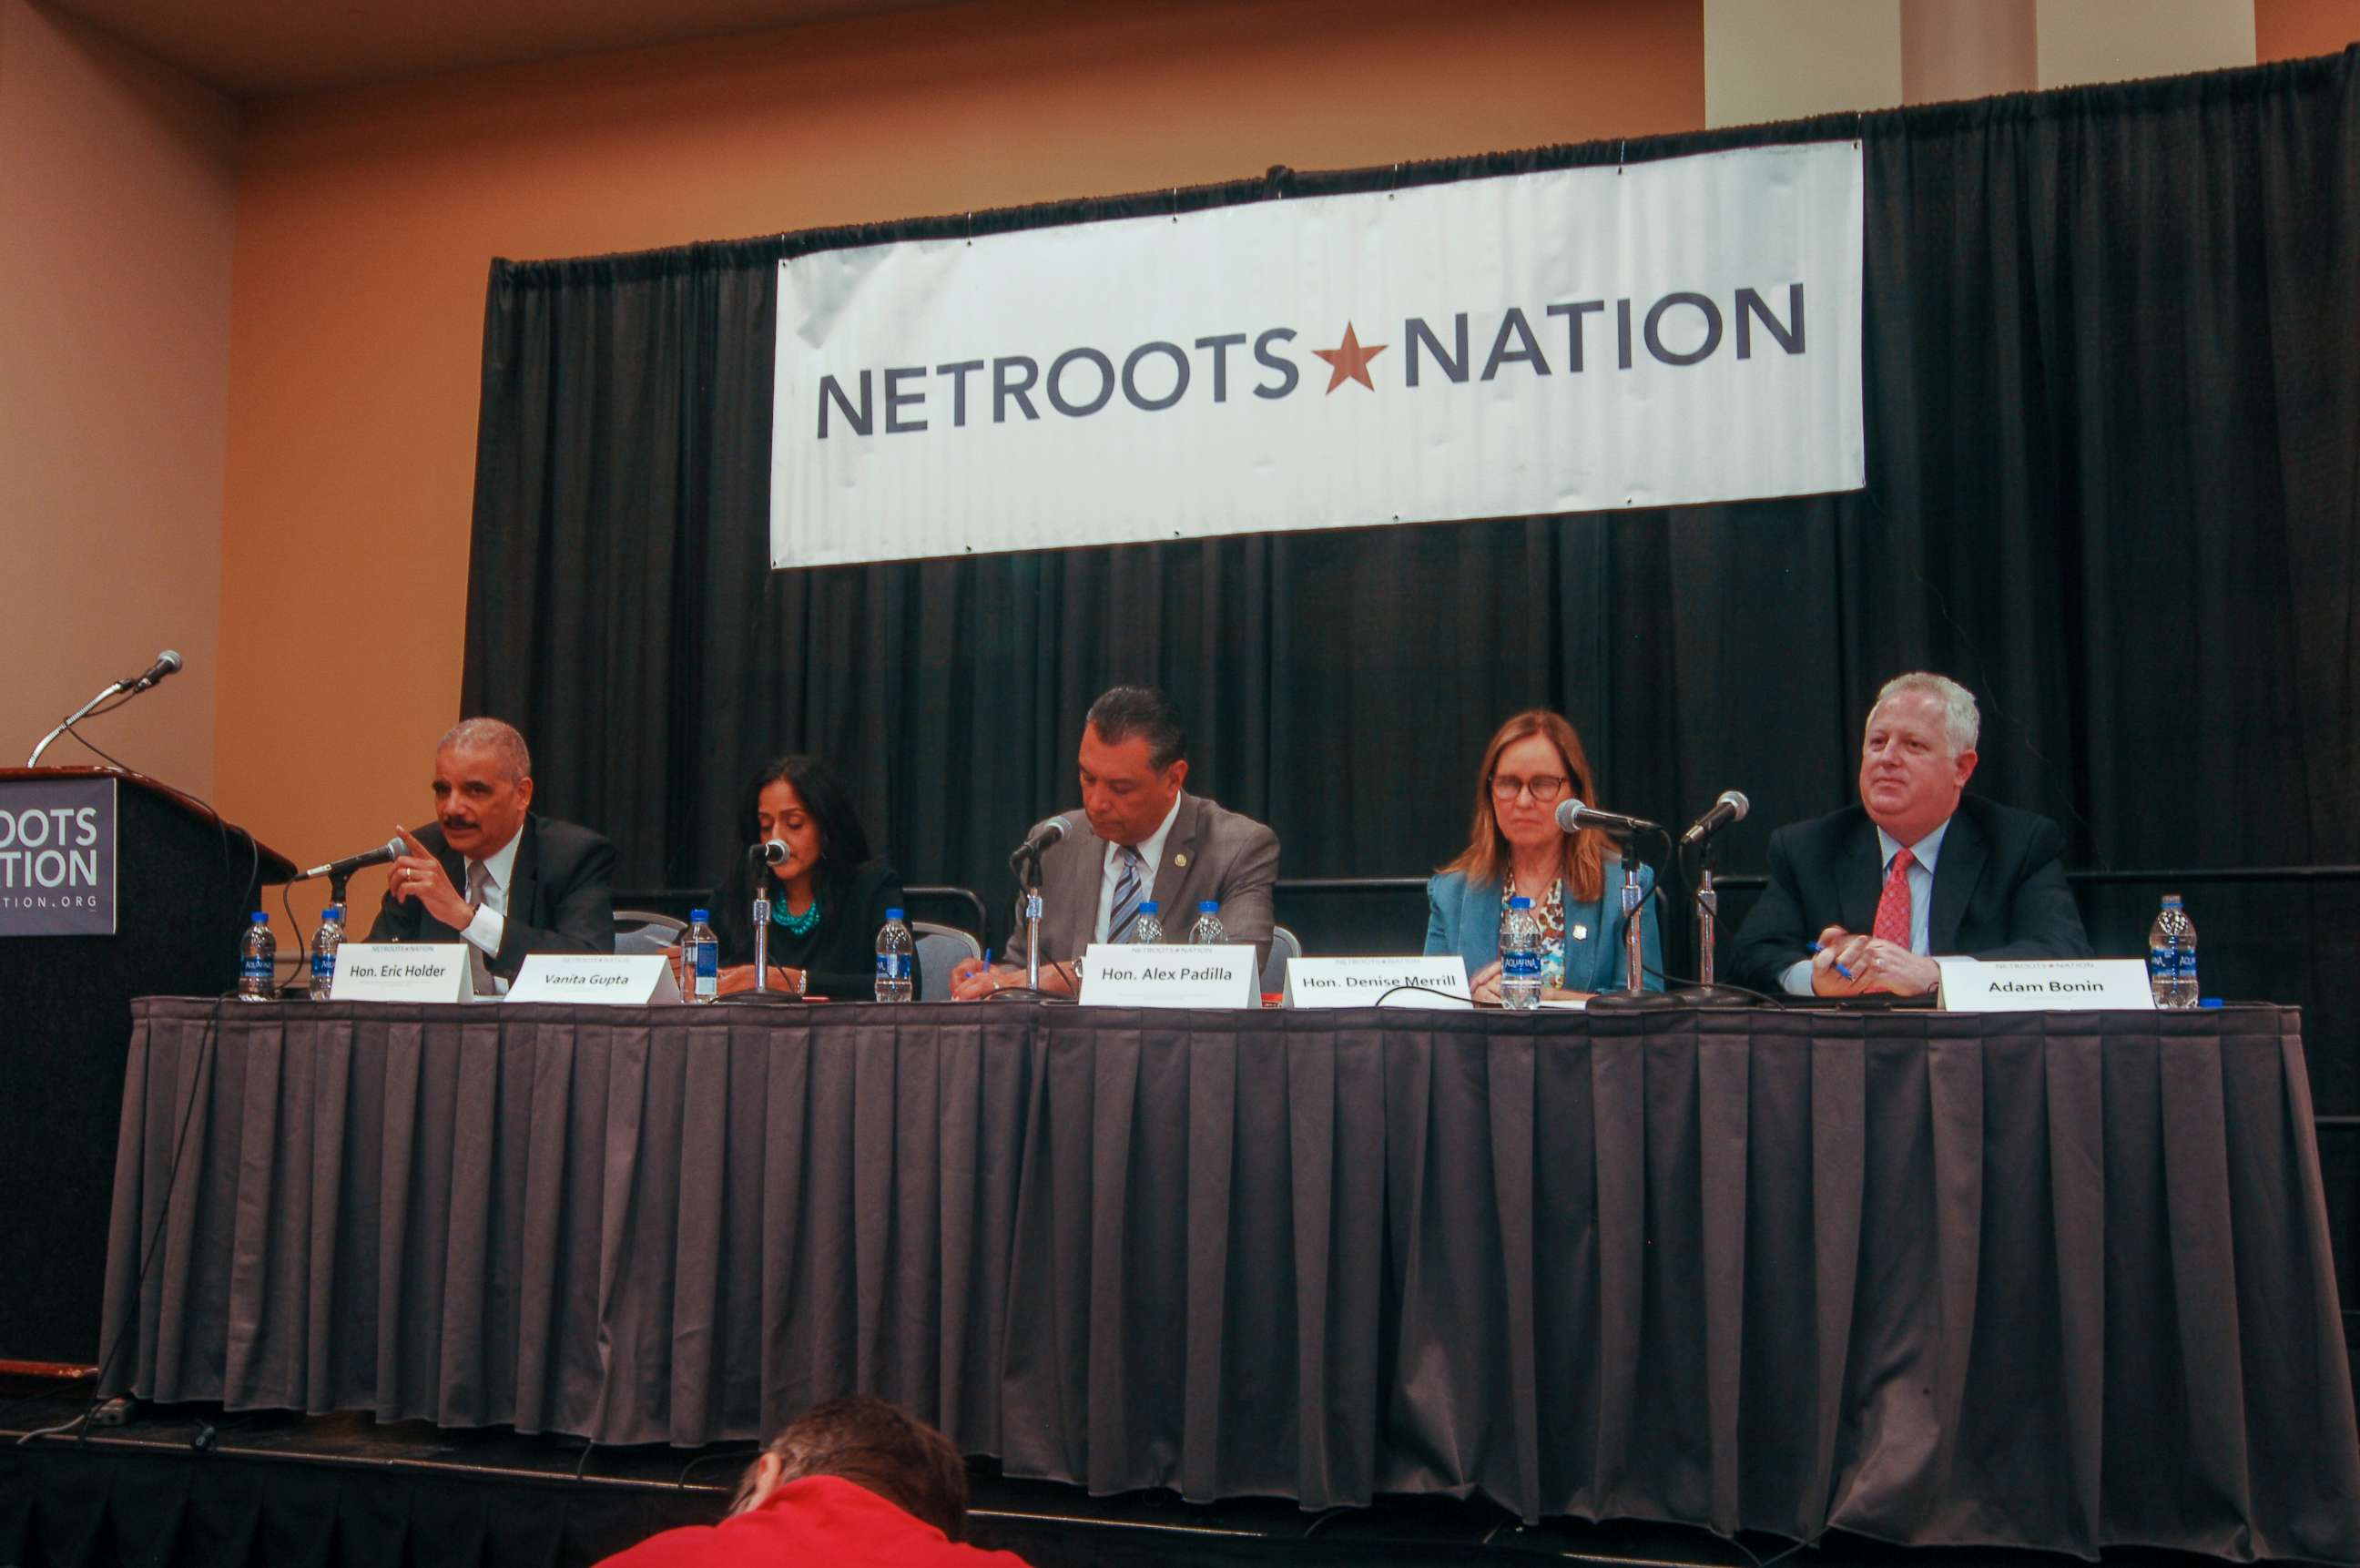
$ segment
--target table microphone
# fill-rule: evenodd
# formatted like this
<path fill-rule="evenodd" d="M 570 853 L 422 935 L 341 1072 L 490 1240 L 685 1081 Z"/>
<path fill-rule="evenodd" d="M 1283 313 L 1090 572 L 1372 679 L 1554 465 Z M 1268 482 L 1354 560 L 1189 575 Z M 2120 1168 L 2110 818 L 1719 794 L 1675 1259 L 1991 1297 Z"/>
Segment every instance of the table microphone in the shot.
<path fill-rule="evenodd" d="M 1682 848 L 1691 847 L 1703 841 L 1723 828 L 1743 818 L 1750 808 L 1748 798 L 1741 791 L 1728 790 L 1721 794 L 1711 807 L 1683 833 L 1679 841 Z"/>
<path fill-rule="evenodd" d="M 1011 855 L 1011 861 L 1036 857 L 1059 841 L 1071 830 L 1071 820 L 1062 814 L 1049 817 L 1035 827 L 1025 841 Z"/>
<path fill-rule="evenodd" d="M 304 871 L 295 880 L 309 880 L 322 877 L 343 878 L 358 870 L 390 861 L 406 852 L 408 847 L 399 835 L 385 843 L 373 849 Z"/>
<path fill-rule="evenodd" d="M 782 864 L 791 855 L 789 848 L 780 839 L 771 839 L 756 847 L 764 863 L 772 865 Z"/>
<path fill-rule="evenodd" d="M 1556 822 L 1562 831 L 1571 834 L 1585 827 L 1596 828 L 1609 832 L 1629 834 L 1663 831 L 1659 824 L 1643 818 L 1605 811 L 1588 806 L 1578 798 L 1569 797 L 1556 807 Z"/>

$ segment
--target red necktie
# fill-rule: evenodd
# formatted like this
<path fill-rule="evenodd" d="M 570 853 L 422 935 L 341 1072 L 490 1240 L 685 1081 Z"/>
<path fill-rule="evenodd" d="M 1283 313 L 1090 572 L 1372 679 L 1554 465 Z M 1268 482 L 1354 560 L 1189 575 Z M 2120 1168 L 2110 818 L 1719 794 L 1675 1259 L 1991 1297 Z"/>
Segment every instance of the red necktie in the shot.
<path fill-rule="evenodd" d="M 1907 872 L 1915 862 L 1909 848 L 1903 847 L 1895 856 L 1876 908 L 1872 934 L 1875 938 L 1891 942 L 1906 949 L 1911 946 L 1912 900 Z"/>

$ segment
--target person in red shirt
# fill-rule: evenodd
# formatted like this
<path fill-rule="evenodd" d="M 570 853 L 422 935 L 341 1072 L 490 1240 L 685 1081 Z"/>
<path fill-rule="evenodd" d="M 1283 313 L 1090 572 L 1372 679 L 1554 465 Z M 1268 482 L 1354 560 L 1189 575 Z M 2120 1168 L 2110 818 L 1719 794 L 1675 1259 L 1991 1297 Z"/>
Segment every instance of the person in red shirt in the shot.
<path fill-rule="evenodd" d="M 961 1544 L 968 1494 L 964 1461 L 943 1434 L 884 1400 L 851 1395 L 816 1406 L 781 1431 L 748 1471 L 727 1517 L 719 1525 L 671 1529 L 606 1560 L 598 1568 L 764 1568 L 787 1564 L 825 1563 L 847 1568 L 1028 1568 L 1017 1554 Z"/>

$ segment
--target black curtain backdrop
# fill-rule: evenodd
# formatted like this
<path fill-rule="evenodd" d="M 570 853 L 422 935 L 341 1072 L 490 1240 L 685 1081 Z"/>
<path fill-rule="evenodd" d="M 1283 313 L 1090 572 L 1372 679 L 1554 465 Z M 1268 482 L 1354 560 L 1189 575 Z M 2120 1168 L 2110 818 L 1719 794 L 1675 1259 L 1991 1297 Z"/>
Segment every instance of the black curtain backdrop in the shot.
<path fill-rule="evenodd" d="M 1389 170 L 1266 178 L 1179 193 L 1182 209 L 1853 136 L 1866 151 L 1866 490 L 1834 497 L 773 572 L 767 565 L 767 472 L 778 259 L 847 244 L 1086 222 L 1172 209 L 1170 192 L 585 260 L 493 264 L 489 289 L 463 708 L 511 718 L 532 738 L 541 805 L 614 836 L 628 885 L 712 885 L 742 837 L 733 804 L 760 758 L 796 748 L 833 758 L 905 878 L 971 885 L 1006 919 L 1006 851 L 1035 818 L 1076 803 L 1072 755 L 1089 698 L 1117 680 L 1164 685 L 1190 718 L 1193 787 L 1277 828 L 1284 876 L 1422 874 L 1453 853 L 1465 829 L 1480 745 L 1507 712 L 1537 702 L 1568 713 L 1591 750 L 1606 806 L 1681 822 L 1734 785 L 1754 806 L 1721 850 L 1724 872 L 1760 871 L 1769 828 L 1851 800 L 1859 729 L 1876 685 L 1909 667 L 1950 672 L 1984 704 L 1979 792 L 2058 817 L 2076 868 L 2312 865 L 2360 861 L 2360 732 L 2355 732 L 2355 489 L 2360 487 L 2360 48 L 2335 57 L 2168 81 Z M 2359 1112 L 2360 886 L 2190 887 L 2209 992 L 2302 1004 L 2320 1111 Z M 2084 897 L 2101 951 L 2137 952 L 2160 886 Z M 2331 1191 L 2352 1198 L 2351 1151 L 2329 1146 Z M 1671 918 L 1675 970 L 1693 956 Z"/>

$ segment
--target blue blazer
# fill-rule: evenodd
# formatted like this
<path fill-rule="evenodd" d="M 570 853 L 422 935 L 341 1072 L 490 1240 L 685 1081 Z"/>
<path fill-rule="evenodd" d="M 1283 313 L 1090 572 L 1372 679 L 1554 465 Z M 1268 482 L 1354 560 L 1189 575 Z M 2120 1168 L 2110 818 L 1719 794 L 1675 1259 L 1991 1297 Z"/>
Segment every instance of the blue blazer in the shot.
<path fill-rule="evenodd" d="M 1453 872 L 1435 875 L 1427 883 L 1430 915 L 1424 951 L 1428 956 L 1458 953 L 1465 960 L 1470 975 L 1497 959 L 1502 884 L 1494 881 L 1470 884 L 1465 873 Z M 1566 989 L 1594 992 L 1622 989 L 1625 983 L 1624 950 L 1620 927 L 1620 892 L 1623 872 L 1619 858 L 1607 859 L 1602 898 L 1587 904 L 1567 900 Z M 1643 979 L 1645 990 L 1661 991 L 1662 959 L 1655 902 L 1649 901 L 1641 914 L 1644 963 L 1651 972 Z M 1653 886 L 1653 870 L 1643 865 L 1639 873 L 1643 890 Z M 1575 928 L 1586 927 L 1586 935 L 1576 939 Z"/>

